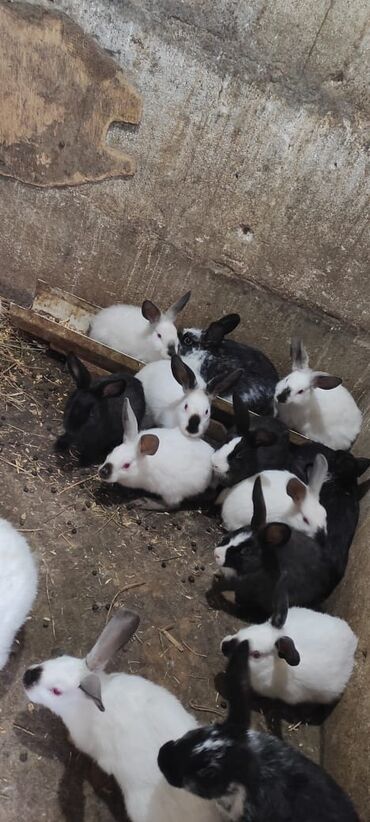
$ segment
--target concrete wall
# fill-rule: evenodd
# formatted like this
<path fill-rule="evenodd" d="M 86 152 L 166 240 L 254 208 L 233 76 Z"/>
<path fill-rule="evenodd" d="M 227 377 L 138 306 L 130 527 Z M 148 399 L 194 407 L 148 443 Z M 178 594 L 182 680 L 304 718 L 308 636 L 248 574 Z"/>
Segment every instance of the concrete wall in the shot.
<path fill-rule="evenodd" d="M 113 129 L 111 140 L 135 152 L 140 167 L 133 181 L 116 181 L 75 189 L 40 191 L 0 178 L 0 199 L 2 280 L 17 296 L 27 298 L 38 275 L 105 304 L 125 295 L 129 300 L 168 292 L 171 299 L 179 290 L 178 282 L 195 287 L 200 315 L 212 313 L 234 305 L 243 284 L 265 289 L 309 308 L 314 307 L 357 328 L 369 331 L 370 308 L 366 261 L 367 224 L 365 164 L 368 146 L 366 131 L 366 35 L 367 3 L 363 0 L 299 0 L 275 0 L 179 2 L 172 0 L 132 2 L 120 0 L 61 0 L 52 6 L 65 10 L 117 58 L 144 97 L 144 116 L 140 130 Z M 213 272 L 218 275 L 222 288 L 208 288 Z"/>
<path fill-rule="evenodd" d="M 287 366 L 287 343 L 292 331 L 301 330 L 318 366 L 340 372 L 366 409 L 369 397 L 370 285 L 368 274 L 368 192 L 365 171 L 370 139 L 366 132 L 368 19 L 367 0 L 193 0 L 60 0 L 51 6 L 66 11 L 112 53 L 144 96 L 144 116 L 139 130 L 112 128 L 109 140 L 137 155 L 139 169 L 134 179 L 61 190 L 38 190 L 0 177 L 0 290 L 27 303 L 39 276 L 103 306 L 122 298 L 138 302 L 148 295 L 164 306 L 191 286 L 195 297 L 184 318 L 202 322 L 226 311 L 239 310 L 244 323 L 237 336 L 261 345 L 281 369 Z M 350 617 L 361 636 L 362 665 L 358 667 L 352 690 L 335 712 L 326 736 L 327 760 L 334 774 L 348 786 L 369 820 L 365 755 L 362 767 L 356 766 L 369 733 L 366 683 L 367 591 L 370 564 L 364 520 L 351 554 L 351 568 L 336 598 L 335 608 Z M 362 452 L 369 453 L 369 425 L 365 426 Z"/>

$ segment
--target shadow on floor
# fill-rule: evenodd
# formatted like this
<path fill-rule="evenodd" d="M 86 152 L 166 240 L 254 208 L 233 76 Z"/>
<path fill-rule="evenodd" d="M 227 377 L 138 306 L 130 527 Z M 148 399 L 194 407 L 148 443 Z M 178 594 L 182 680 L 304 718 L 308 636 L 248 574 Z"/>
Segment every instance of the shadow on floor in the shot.
<path fill-rule="evenodd" d="M 40 708 L 31 714 L 26 711 L 17 715 L 15 732 L 22 745 L 46 761 L 52 758 L 57 758 L 64 767 L 64 772 L 58 788 L 58 798 L 62 814 L 67 822 L 90 822 L 85 817 L 84 783 L 88 781 L 98 799 L 105 804 L 116 822 L 128 822 L 123 799 L 117 784 L 113 778 L 106 775 L 90 758 L 81 753 L 69 743 L 65 729 L 60 720 L 45 709 Z M 22 731 L 22 727 L 27 727 L 27 734 Z M 47 734 L 44 733 L 47 726 Z"/>

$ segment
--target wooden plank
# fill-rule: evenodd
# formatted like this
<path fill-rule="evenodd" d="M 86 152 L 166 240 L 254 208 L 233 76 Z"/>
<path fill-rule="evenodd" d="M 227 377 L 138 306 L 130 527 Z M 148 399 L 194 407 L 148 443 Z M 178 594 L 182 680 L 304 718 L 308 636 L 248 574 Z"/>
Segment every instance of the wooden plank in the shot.
<path fill-rule="evenodd" d="M 125 370 L 132 374 L 136 373 L 145 365 L 141 361 L 117 351 L 90 338 L 87 334 L 91 318 L 100 308 L 84 300 L 61 289 L 51 287 L 42 280 L 38 280 L 32 308 L 24 308 L 14 303 L 10 303 L 9 316 L 13 323 L 31 335 L 46 340 L 53 349 L 66 354 L 72 351 L 87 363 L 109 372 Z M 218 396 L 212 404 L 223 415 L 228 428 L 233 425 L 233 408 L 232 403 Z M 222 425 L 212 420 L 212 434 L 218 441 L 222 441 Z M 300 444 L 308 443 L 309 439 L 294 431 L 290 431 L 291 441 Z M 258 416 L 254 412 L 250 412 L 252 416 Z"/>
<path fill-rule="evenodd" d="M 22 308 L 11 302 L 9 312 L 10 318 L 18 327 L 34 336 L 45 340 L 56 350 L 67 354 L 72 351 L 87 362 L 98 365 L 102 369 L 112 372 L 126 370 L 134 374 L 143 367 L 143 363 L 135 359 L 95 341 L 89 337 L 41 314 L 35 312 L 31 309 Z"/>

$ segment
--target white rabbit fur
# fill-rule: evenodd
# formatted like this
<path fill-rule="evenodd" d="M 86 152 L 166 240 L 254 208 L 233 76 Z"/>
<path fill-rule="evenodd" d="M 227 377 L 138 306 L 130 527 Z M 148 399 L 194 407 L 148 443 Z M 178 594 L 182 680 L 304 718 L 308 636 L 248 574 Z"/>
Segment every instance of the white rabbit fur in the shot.
<path fill-rule="evenodd" d="M 233 438 L 216 450 L 212 459 L 212 464 L 214 473 L 218 478 L 223 479 L 227 474 L 230 468 L 229 464 L 228 457 L 234 450 L 243 437 L 238 436 Z"/>
<path fill-rule="evenodd" d="M 98 312 L 92 320 L 89 332 L 90 337 L 116 350 L 121 351 L 146 363 L 155 361 L 162 358 L 168 359 L 172 354 L 177 352 L 179 343 L 177 331 L 174 321 L 177 315 L 186 305 L 190 297 L 191 292 L 187 292 L 180 300 L 163 313 L 154 304 L 147 300 L 143 304 L 141 308 L 133 305 L 125 304 L 118 304 L 105 308 Z"/>
<path fill-rule="evenodd" d="M 301 341 L 293 338 L 291 348 L 293 371 L 276 385 L 274 400 L 275 413 L 287 426 L 296 430 L 313 440 L 322 443 L 335 450 L 349 450 L 361 430 L 362 414 L 351 394 L 341 383 L 340 378 L 335 378 L 324 372 L 313 371 L 309 366 L 308 355 Z"/>
<path fill-rule="evenodd" d="M 157 760 L 159 748 L 175 734 L 182 734 L 198 726 L 196 720 L 169 691 L 139 676 L 122 673 L 107 674 L 102 670 L 106 663 L 96 666 L 89 661 L 94 649 L 84 660 L 65 655 L 34 666 L 25 673 L 24 682 L 28 699 L 48 708 L 63 720 L 76 747 L 93 758 L 106 773 L 114 776 L 122 790 L 130 822 L 188 822 L 190 818 L 195 822 L 220 822 L 221 818 L 214 804 L 191 795 L 185 791 L 170 787 L 159 770 Z M 93 698 L 87 698 L 84 682 L 92 673 L 98 682 L 99 696 L 102 706 L 99 710 Z M 35 683 L 27 685 L 27 676 L 41 668 L 39 678 Z M 107 624 L 108 629 L 117 617 Z M 52 693 L 56 688 L 60 695 Z"/>
<path fill-rule="evenodd" d="M 326 478 L 328 465 L 325 457 L 320 454 L 316 456 L 308 487 L 288 471 L 278 470 L 267 470 L 242 481 L 230 489 L 224 489 L 219 496 L 217 501 L 222 504 L 222 517 L 224 526 L 228 530 L 234 530 L 251 524 L 253 515 L 253 502 L 252 498 L 254 483 L 257 476 L 261 477 L 263 493 L 267 511 L 267 522 L 279 521 L 284 522 L 294 528 L 303 532 L 312 537 L 322 531 L 326 532 L 326 525 L 327 517 L 325 508 L 319 503 L 319 496 L 322 485 Z"/>
<path fill-rule="evenodd" d="M 290 704 L 309 702 L 324 704 L 331 703 L 339 698 L 347 684 L 353 669 L 355 652 L 358 640 L 348 624 L 340 618 L 299 607 L 293 607 L 288 610 L 287 619 L 281 627 L 274 627 L 270 620 L 262 624 L 242 629 L 233 636 L 226 636 L 222 644 L 235 640 L 239 643 L 248 639 L 250 648 L 249 661 L 250 680 L 254 691 L 262 696 L 282 700 Z M 299 664 L 291 664 L 283 658 L 279 657 L 279 651 L 275 644 L 282 637 L 290 637 L 300 657 Z M 255 653 L 260 653 L 260 657 L 254 658 Z"/>
<path fill-rule="evenodd" d="M 170 362 L 163 360 L 147 364 L 137 375 L 143 386 L 147 410 L 154 425 L 160 425 L 168 428 L 179 427 L 184 435 L 196 438 L 204 435 L 209 426 L 211 414 L 211 400 L 229 386 L 231 387 L 241 374 L 241 370 L 232 372 L 225 377 L 220 377 L 213 380 L 206 386 L 202 377 L 196 377 L 191 368 L 183 362 L 178 355 L 174 355 Z"/>
<path fill-rule="evenodd" d="M 35 560 L 24 537 L 7 520 L 0 518 L 0 670 L 7 664 L 13 641 L 18 631 L 25 621 L 28 614 L 32 607 L 37 591 L 37 568 Z"/>
<path fill-rule="evenodd" d="M 210 418 L 210 401 L 204 389 L 204 380 L 198 378 L 195 389 L 184 390 L 174 377 L 171 370 L 171 363 L 165 359 L 145 365 L 136 376 L 143 385 L 148 416 L 154 425 L 162 425 L 168 428 L 179 427 L 183 434 L 194 437 L 203 436 L 209 426 Z M 192 433 L 186 431 L 191 415 L 198 415 L 200 422 L 196 432 Z"/>
<path fill-rule="evenodd" d="M 139 434 L 136 418 L 132 411 L 129 401 L 124 401 L 124 429 L 125 433 L 122 445 L 116 447 L 107 457 L 104 464 L 99 468 L 99 474 L 102 479 L 111 483 L 116 482 L 125 487 L 141 489 L 156 494 L 161 497 L 168 508 L 175 508 L 185 499 L 203 493 L 212 481 L 212 457 L 214 450 L 209 444 L 200 439 L 192 439 L 183 435 L 179 428 L 153 428 Z"/>

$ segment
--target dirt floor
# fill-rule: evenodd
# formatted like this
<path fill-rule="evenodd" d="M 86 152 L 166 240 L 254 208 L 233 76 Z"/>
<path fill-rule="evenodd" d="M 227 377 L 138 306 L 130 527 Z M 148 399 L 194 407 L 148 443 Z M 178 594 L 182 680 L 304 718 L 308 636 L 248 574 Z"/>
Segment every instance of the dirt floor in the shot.
<path fill-rule="evenodd" d="M 94 469 L 80 469 L 73 457 L 64 462 L 53 452 L 53 442 L 62 429 L 62 409 L 72 384 L 62 363 L 48 353 L 46 347 L 11 329 L 3 318 L 0 336 L 0 437 L 1 513 L 24 533 L 39 560 L 39 592 L 34 610 L 17 640 L 8 666 L 0 674 L 0 819 L 9 822 L 48 820 L 52 822 L 109 822 L 126 819 L 123 801 L 115 784 L 72 746 L 62 723 L 46 710 L 27 703 L 20 679 L 27 665 L 64 652 L 82 656 L 89 650 L 112 610 L 122 604 L 139 611 L 142 620 L 137 635 L 126 653 L 118 654 L 114 667 L 140 674 L 168 687 L 205 724 L 224 716 L 225 704 L 214 686 L 214 675 L 225 667 L 218 646 L 223 636 L 242 626 L 235 617 L 210 608 L 205 597 L 215 570 L 212 551 L 221 532 L 217 521 L 201 511 L 182 511 L 173 515 L 126 510 L 124 494 L 112 488 L 102 488 Z M 292 720 L 282 724 L 283 735 L 315 759 L 319 760 L 320 728 Z M 266 718 L 261 711 L 256 717 L 256 726 L 265 726 Z M 280 722 L 269 714 L 268 722 L 280 731 Z"/>

